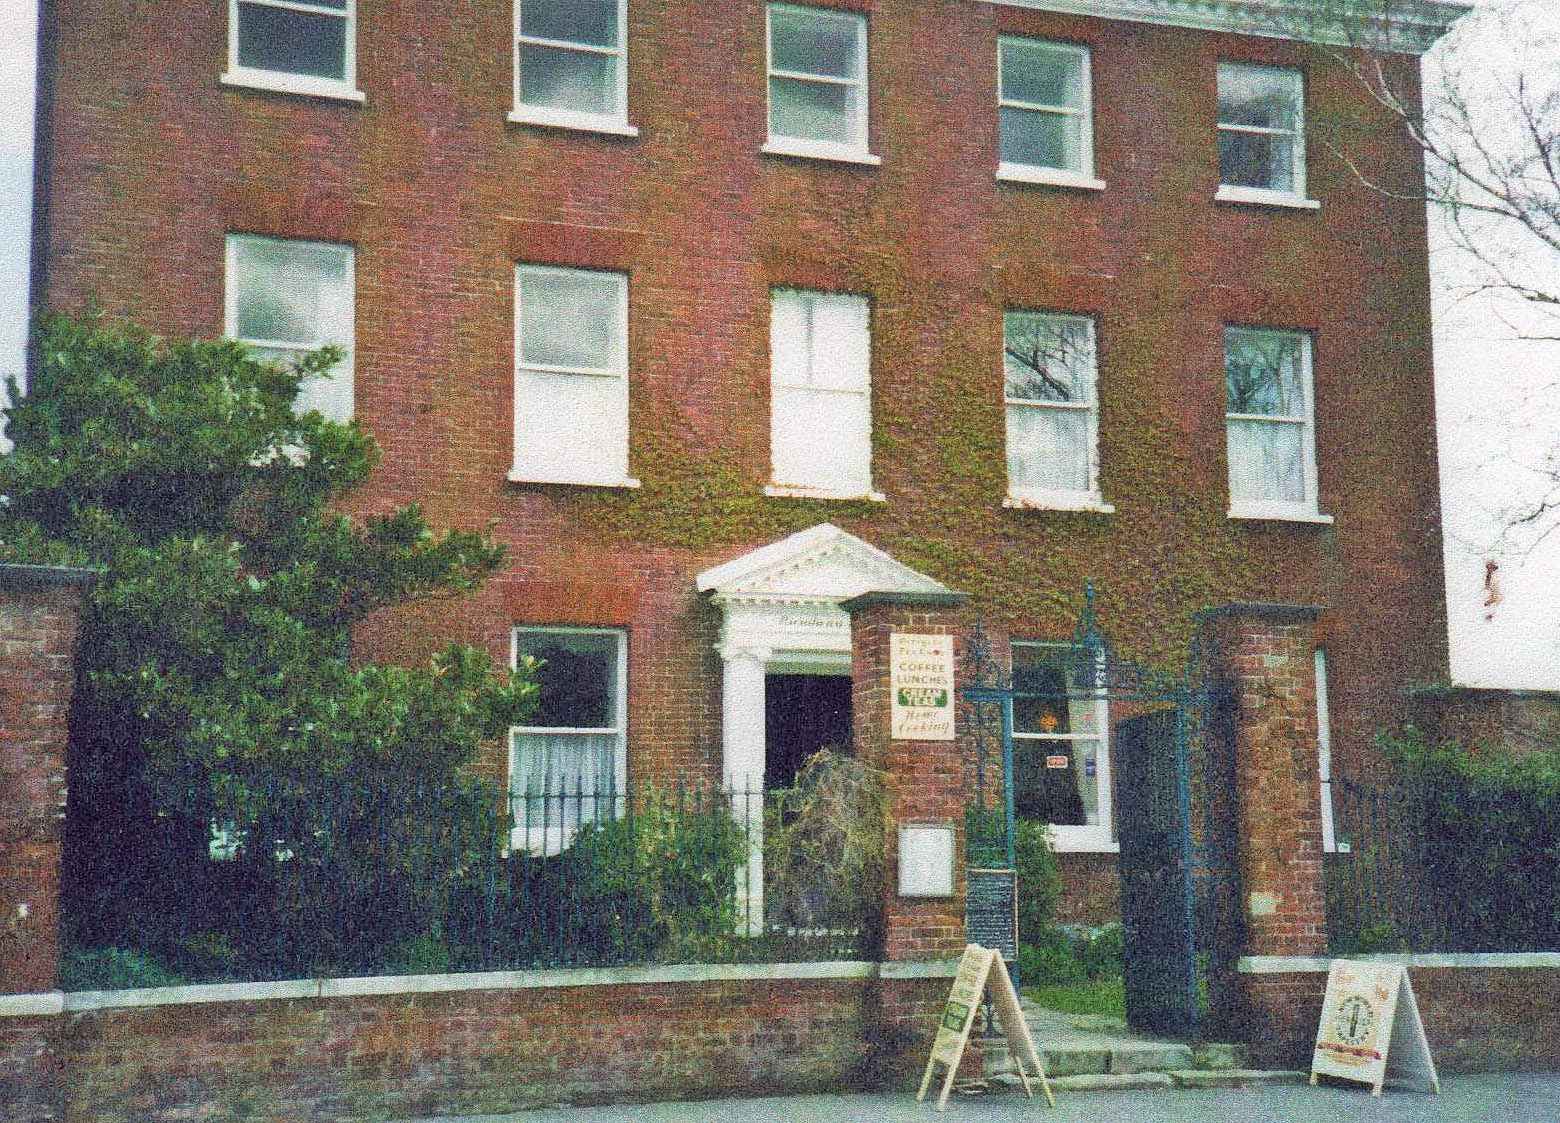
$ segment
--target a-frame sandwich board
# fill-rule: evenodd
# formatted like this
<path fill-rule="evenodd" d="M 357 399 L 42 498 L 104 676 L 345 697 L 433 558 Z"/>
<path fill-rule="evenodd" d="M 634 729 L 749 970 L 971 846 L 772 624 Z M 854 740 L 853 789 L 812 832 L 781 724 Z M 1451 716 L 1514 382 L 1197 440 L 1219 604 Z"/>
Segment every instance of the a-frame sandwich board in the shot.
<path fill-rule="evenodd" d="M 999 950 L 967 945 L 949 994 L 917 1095 L 917 1103 L 925 1100 L 937 1064 L 945 1065 L 946 1071 L 937 1104 L 938 1111 L 944 1110 L 983 995 L 989 988 L 1026 1095 L 1033 1099 L 1029 1066 L 1040 1083 L 1048 1104 L 1054 1109 L 1055 1103 L 1040 1055 L 1023 1016 L 1018 996 Z"/>
<path fill-rule="evenodd" d="M 1373 1096 L 1381 1096 L 1384 1085 L 1402 1086 L 1439 1093 L 1439 1080 L 1406 969 L 1402 965 L 1363 961 L 1334 960 L 1331 965 L 1313 1057 L 1310 1081 L 1314 1086 L 1321 1074 L 1371 1085 Z"/>

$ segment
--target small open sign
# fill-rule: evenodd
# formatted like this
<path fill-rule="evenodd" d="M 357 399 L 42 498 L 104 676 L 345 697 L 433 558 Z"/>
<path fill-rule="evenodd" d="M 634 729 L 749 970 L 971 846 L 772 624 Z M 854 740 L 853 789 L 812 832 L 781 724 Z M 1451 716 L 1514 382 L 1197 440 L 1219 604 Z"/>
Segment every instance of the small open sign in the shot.
<path fill-rule="evenodd" d="M 1046 765 L 1048 769 L 1057 770 L 1065 770 L 1069 768 L 1069 758 L 1064 755 L 1050 755 L 1046 757 Z"/>

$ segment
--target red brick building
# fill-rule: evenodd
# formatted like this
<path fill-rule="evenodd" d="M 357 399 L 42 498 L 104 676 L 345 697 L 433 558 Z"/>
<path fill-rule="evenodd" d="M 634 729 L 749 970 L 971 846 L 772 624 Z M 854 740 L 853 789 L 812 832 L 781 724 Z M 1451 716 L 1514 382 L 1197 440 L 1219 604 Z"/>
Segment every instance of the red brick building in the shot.
<path fill-rule="evenodd" d="M 96 304 L 160 331 L 241 337 L 278 354 L 336 341 L 350 356 L 308 402 L 360 421 L 384 447 L 384 464 L 352 504 L 365 513 L 419 501 L 438 525 L 491 525 L 512 552 L 509 567 L 458 611 L 386 617 L 360 639 L 363 652 L 409 659 L 452 637 L 548 659 L 543 714 L 487 764 L 513 783 L 740 776 L 784 783 L 806 749 L 850 737 L 852 625 L 841 603 L 863 593 L 963 593 L 1017 672 L 1047 682 L 1092 577 L 1118 648 L 1176 666 L 1204 608 L 1237 601 L 1319 606 L 1325 705 L 1313 736 L 1333 759 L 1366 766 L 1371 732 L 1397 715 L 1402 687 L 1444 676 L 1446 661 L 1424 207 L 1363 186 L 1336 151 L 1376 185 L 1415 193 L 1421 156 L 1327 48 L 1289 32 L 1289 0 L 700 0 L 516 0 L 484 5 L 332 0 L 107 5 L 55 0 L 47 14 L 41 301 L 65 310 Z M 1111 714 L 1092 701 L 1019 716 L 1019 812 L 1055 822 L 1075 917 L 1101 920 L 1112 913 Z M 1386 29 L 1406 69 L 1460 8 L 1420 0 Z"/>

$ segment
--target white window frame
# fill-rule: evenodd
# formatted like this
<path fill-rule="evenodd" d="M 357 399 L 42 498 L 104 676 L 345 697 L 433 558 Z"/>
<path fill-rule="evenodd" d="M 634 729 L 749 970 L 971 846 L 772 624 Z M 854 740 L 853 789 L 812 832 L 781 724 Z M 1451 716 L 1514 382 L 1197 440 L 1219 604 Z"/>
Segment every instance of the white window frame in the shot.
<path fill-rule="evenodd" d="M 1047 312 L 1009 307 L 1003 314 L 1003 333 L 1002 380 L 1004 411 L 1004 454 L 1012 438 L 1007 418 L 1013 409 L 1049 409 L 1061 411 L 1088 411 L 1088 487 L 1082 490 L 1043 488 L 1015 487 L 1009 474 L 1004 508 L 1037 509 L 1087 512 L 1106 514 L 1114 513 L 1115 508 L 1104 501 L 1101 490 L 1098 439 L 1099 417 L 1099 378 L 1098 343 L 1094 317 L 1089 315 Z M 1061 402 L 1038 399 L 1012 398 L 1007 393 L 1007 332 L 1010 317 L 1023 317 L 1057 322 L 1080 323 L 1087 327 L 1092 359 L 1092 392 L 1089 402 Z"/>
<path fill-rule="evenodd" d="M 1081 825 L 1048 824 L 1053 850 L 1059 853 L 1112 853 L 1120 851 L 1114 833 L 1110 748 L 1109 703 L 1104 684 L 1100 680 L 1095 691 L 1097 734 L 1055 734 L 1012 732 L 1014 741 L 1058 742 L 1098 741 L 1096 764 L 1097 823 Z M 1022 640 L 1010 640 L 1010 648 L 1040 648 L 1064 652 L 1077 651 L 1075 645 L 1063 642 Z M 1097 664 L 1098 676 L 1104 676 L 1104 660 L 1102 654 Z"/>
<path fill-rule="evenodd" d="M 1333 792 L 1332 749 L 1327 653 L 1325 647 L 1317 647 L 1314 653 L 1314 671 L 1315 675 L 1319 786 L 1320 790 L 1320 815 L 1323 853 L 1350 853 L 1352 848 L 1348 841 L 1339 842 L 1336 834 Z"/>
<path fill-rule="evenodd" d="M 614 703 L 618 721 L 614 727 L 570 727 L 514 726 L 509 729 L 506 792 L 512 801 L 518 758 L 517 737 L 528 735 L 549 736 L 573 735 L 586 736 L 615 735 L 613 770 L 615 790 L 602 797 L 598 805 L 613 818 L 621 817 L 626 807 L 627 772 L 628 632 L 624 628 L 551 625 L 516 625 L 511 630 L 510 668 L 518 666 L 521 634 L 606 635 L 616 639 L 616 687 Z M 511 826 L 510 849 L 543 856 L 560 853 L 568 847 L 582 822 L 573 826 L 547 824 L 541 826 L 517 823 Z"/>
<path fill-rule="evenodd" d="M 618 46 L 613 48 L 567 40 L 559 40 L 525 35 L 522 26 L 523 0 L 513 0 L 512 107 L 506 118 L 513 123 L 545 125 L 630 137 L 638 137 L 638 129 L 628 124 L 627 56 L 628 52 L 628 37 L 626 13 L 627 0 L 617 0 L 618 22 Z M 526 104 L 521 101 L 521 47 L 526 44 L 615 57 L 618 112 L 601 114 Z"/>
<path fill-rule="evenodd" d="M 871 347 L 871 312 L 869 299 L 858 295 L 791 288 L 777 288 L 771 291 L 771 406 L 771 482 L 764 488 L 766 496 L 781 497 L 856 500 L 886 502 L 886 496 L 872 486 L 871 448 L 872 444 Z M 812 310 L 817 303 L 834 301 L 865 305 L 868 325 L 867 353 L 863 358 L 868 375 L 866 385 L 859 390 L 809 385 L 788 385 L 784 387 L 813 393 L 851 395 L 863 398 L 866 408 L 868 461 L 865 467 L 866 489 L 828 487 L 780 479 L 774 457 L 779 416 L 774 405 L 774 389 L 781 385 L 775 363 L 776 348 L 774 344 L 776 325 L 774 310 L 777 299 L 798 297 L 807 301 L 808 328 L 807 353 L 811 355 Z"/>
<path fill-rule="evenodd" d="M 219 77 L 222 84 L 362 103 L 367 99 L 356 87 L 357 36 L 357 0 L 347 0 L 345 9 L 332 8 L 302 0 L 228 0 L 229 20 L 227 71 Z M 239 8 L 242 3 L 340 18 L 345 20 L 343 79 L 337 79 L 243 66 L 239 61 Z"/>
<path fill-rule="evenodd" d="M 1318 510 L 1318 479 L 1315 444 L 1314 397 L 1314 375 L 1312 361 L 1312 342 L 1309 333 L 1240 325 L 1229 325 L 1224 328 L 1226 406 L 1225 419 L 1227 476 L 1230 501 L 1228 518 L 1278 520 L 1330 524 L 1334 520 Z M 1299 341 L 1303 403 L 1303 416 L 1239 413 L 1228 411 L 1228 371 L 1229 339 L 1231 333 L 1262 334 Z M 1228 444 L 1230 422 L 1248 422 L 1301 426 L 1301 453 L 1305 498 L 1298 502 L 1240 499 L 1235 496 L 1233 470 Z"/>
<path fill-rule="evenodd" d="M 766 4 L 765 45 L 766 75 L 766 142 L 760 147 L 763 153 L 839 161 L 874 166 L 881 164 L 881 158 L 870 152 L 869 125 L 870 121 L 867 18 L 864 14 L 811 5 L 772 2 Z M 773 16 L 776 10 L 805 13 L 819 19 L 852 22 L 856 28 L 859 80 L 775 68 L 773 57 Z M 859 88 L 858 111 L 852 125 L 855 138 L 848 144 L 778 135 L 773 131 L 773 81 L 776 77 L 815 83 Z"/>
<path fill-rule="evenodd" d="M 1219 62 L 1217 68 L 1216 85 L 1222 89 L 1222 79 L 1226 73 L 1236 71 L 1255 72 L 1282 77 L 1293 84 L 1292 94 L 1296 127 L 1292 130 L 1224 122 L 1222 92 L 1217 94 L 1217 134 L 1236 133 L 1293 137 L 1292 165 L 1293 190 L 1288 190 L 1222 183 L 1222 176 L 1215 197 L 1219 201 L 1276 206 L 1310 210 L 1319 208 L 1321 203 L 1307 197 L 1307 174 L 1305 111 L 1305 82 L 1303 72 L 1297 69 L 1238 62 Z"/>
<path fill-rule="evenodd" d="M 1064 168 L 1004 161 L 998 158 L 997 179 L 1103 191 L 1108 185 L 1094 175 L 1093 98 L 1090 47 L 1083 45 L 1012 35 L 999 36 L 997 76 L 999 114 L 1002 109 L 1014 109 L 1026 112 L 1081 118 L 1081 158 L 1079 168 Z M 1078 61 L 1083 102 L 1081 107 L 1027 102 L 1007 97 L 1003 89 L 1003 52 L 1011 44 L 1032 48 L 1038 47 L 1053 53 L 1072 56 Z"/>
<path fill-rule="evenodd" d="M 512 482 L 631 488 L 638 488 L 641 482 L 628 474 L 629 437 L 628 302 L 628 273 L 617 270 L 586 269 L 522 263 L 515 266 L 514 301 L 514 376 L 512 383 L 514 394 L 514 462 L 507 478 Z M 520 375 L 529 373 L 617 379 L 621 382 L 622 424 L 622 442 L 617 460 L 622 469 L 607 477 L 589 477 L 562 471 L 534 471 L 522 469 L 519 418 L 522 405 Z M 614 313 L 618 319 L 618 347 L 610 366 L 602 368 L 558 366 L 523 362 L 523 325 L 522 296 L 523 274 L 586 274 L 617 278 L 617 290 Z"/>
<path fill-rule="evenodd" d="M 289 353 L 295 360 L 333 341 L 320 340 L 308 345 L 290 342 L 243 337 L 239 334 L 237 276 L 236 270 L 239 248 L 244 243 L 292 244 L 341 250 L 345 258 L 346 305 L 351 327 L 350 336 L 345 343 L 335 343 L 345 351 L 344 358 L 329 370 L 332 391 L 339 391 L 347 403 L 346 410 L 319 410 L 323 415 L 336 422 L 347 423 L 356 413 L 355 374 L 355 344 L 356 322 L 355 293 L 355 247 L 349 244 L 317 240 L 284 238 L 242 233 L 228 233 L 225 242 L 225 335 L 248 346 Z"/>

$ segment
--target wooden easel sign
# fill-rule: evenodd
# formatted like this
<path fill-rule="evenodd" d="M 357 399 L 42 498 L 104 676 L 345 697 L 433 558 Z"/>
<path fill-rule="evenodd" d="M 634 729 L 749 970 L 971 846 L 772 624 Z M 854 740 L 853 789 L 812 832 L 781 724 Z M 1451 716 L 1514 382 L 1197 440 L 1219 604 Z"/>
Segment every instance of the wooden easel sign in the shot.
<path fill-rule="evenodd" d="M 937 1064 L 943 1064 L 947 1069 L 937 1103 L 938 1111 L 944 1110 L 984 993 L 990 987 L 992 1000 L 1000 1019 L 1026 1095 L 1033 1098 L 1027 1064 L 1040 1082 L 1048 1104 L 1054 1109 L 1055 1104 L 1040 1056 L 1023 1017 L 1018 997 L 999 950 L 967 945 L 950 991 L 917 1096 L 917 1103 L 925 1100 Z"/>
<path fill-rule="evenodd" d="M 1372 1085 L 1372 1095 L 1379 1097 L 1385 1084 L 1439 1093 L 1439 1081 L 1406 969 L 1399 965 L 1354 961 L 1334 960 L 1331 965 L 1313 1057 L 1310 1083 L 1316 1085 L 1321 1074 Z"/>

